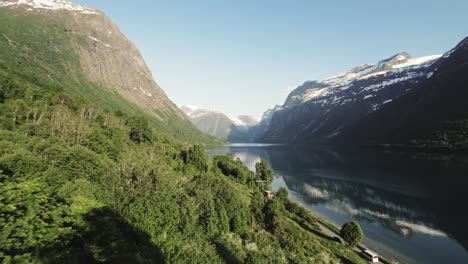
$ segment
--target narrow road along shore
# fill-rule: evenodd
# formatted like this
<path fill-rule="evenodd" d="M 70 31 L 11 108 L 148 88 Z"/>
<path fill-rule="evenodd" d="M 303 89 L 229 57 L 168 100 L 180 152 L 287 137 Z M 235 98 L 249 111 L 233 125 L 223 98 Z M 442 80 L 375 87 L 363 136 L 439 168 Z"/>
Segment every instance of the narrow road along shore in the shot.
<path fill-rule="evenodd" d="M 322 233 L 332 238 L 338 237 L 342 242 L 344 241 L 339 234 L 336 233 L 332 230 L 319 222 L 317 222 L 318 226 L 319 226 Z M 362 255 L 364 250 L 368 248 L 363 245 L 364 244 L 358 244 L 353 250 L 362 258 L 369 263 L 378 264 L 380 263 L 383 264 L 385 263 L 380 260 L 381 257 L 379 255 L 379 262 L 371 262 L 368 260 L 363 258 Z"/>

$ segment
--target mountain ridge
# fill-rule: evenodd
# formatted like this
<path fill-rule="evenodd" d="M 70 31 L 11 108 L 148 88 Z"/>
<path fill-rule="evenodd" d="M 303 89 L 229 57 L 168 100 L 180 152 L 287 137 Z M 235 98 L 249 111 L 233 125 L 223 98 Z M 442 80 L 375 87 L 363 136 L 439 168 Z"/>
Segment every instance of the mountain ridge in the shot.
<path fill-rule="evenodd" d="M 66 87 L 68 92 L 86 97 L 90 94 L 96 94 L 88 99 L 102 105 L 106 105 L 110 108 L 120 108 L 124 105 L 127 110 L 133 108 L 132 112 L 143 111 L 154 118 L 153 123 L 161 129 L 185 139 L 190 138 L 212 143 L 214 139 L 202 133 L 192 125 L 188 119 L 166 95 L 153 79 L 150 71 L 137 48 L 102 11 L 61 0 L 21 0 L 13 1 L 9 0 L 0 3 L 0 11 L 3 17 L 4 29 L 0 38 L 4 43 L 3 48 L 13 53 L 9 54 L 4 53 L 0 58 L 5 67 L 14 70 L 13 63 L 30 64 L 30 71 L 40 70 L 50 79 L 43 82 L 52 82 L 56 85 Z M 83 88 L 83 83 L 88 83 L 88 90 Z M 117 95 L 129 102 L 116 98 Z M 129 104 L 137 106 L 139 110 Z M 17 70 L 17 74 L 23 74 Z"/>
<path fill-rule="evenodd" d="M 375 143 L 384 143 L 400 147 L 407 147 L 423 149 L 449 150 L 451 151 L 460 150 L 464 151 L 468 150 L 468 143 L 466 139 L 468 132 L 468 112 L 466 108 L 468 95 L 467 83 L 468 79 L 466 72 L 468 72 L 468 36 L 451 50 L 447 52 L 433 65 L 432 70 L 425 80 L 415 87 L 412 91 L 391 103 L 385 108 L 356 123 L 341 135 L 339 141 L 346 141 L 351 138 L 364 144 Z M 387 120 L 394 120 L 392 123 Z M 356 131 L 365 131 L 360 133 Z"/>
<path fill-rule="evenodd" d="M 441 55 L 433 55 L 416 58 L 412 58 L 408 53 L 404 52 L 396 54 L 375 64 L 366 64 L 355 67 L 345 72 L 320 81 L 308 81 L 291 92 L 283 104 L 267 111 L 265 116 L 256 128 L 252 141 L 257 142 L 279 143 L 320 142 L 335 142 L 345 143 L 340 135 L 357 122 L 366 122 L 366 117 L 384 108 L 395 100 L 409 93 L 427 80 L 431 79 L 437 70 L 436 65 L 447 58 L 453 50 Z M 466 38 L 453 49 L 459 49 L 462 44 L 466 42 Z M 352 141 L 350 137 L 346 137 L 348 142 Z M 385 123 L 380 125 L 385 127 Z"/>
<path fill-rule="evenodd" d="M 191 120 L 194 125 L 202 131 L 217 138 L 231 142 L 249 142 L 250 136 L 250 129 L 260 121 L 257 118 L 246 115 L 241 115 L 234 117 L 230 117 L 221 112 L 207 109 L 202 107 L 181 105 L 179 107 Z"/>

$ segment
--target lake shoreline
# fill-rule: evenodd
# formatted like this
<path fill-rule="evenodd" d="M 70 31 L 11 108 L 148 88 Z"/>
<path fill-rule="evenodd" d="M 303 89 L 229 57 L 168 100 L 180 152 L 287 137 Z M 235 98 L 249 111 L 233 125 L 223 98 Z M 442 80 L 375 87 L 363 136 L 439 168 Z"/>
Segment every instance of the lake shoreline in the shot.
<path fill-rule="evenodd" d="M 464 180 L 468 166 L 468 156 L 416 151 L 403 151 L 360 147 L 356 148 L 345 146 L 295 146 L 275 144 L 236 144 L 208 149 L 209 155 L 214 156 L 229 153 L 238 158 L 252 170 L 255 170 L 255 163 L 263 159 L 267 160 L 276 175 L 272 185 L 274 191 L 283 186 L 288 189 L 291 201 L 295 201 L 312 213 L 338 226 L 350 221 L 357 221 L 364 230 L 365 236 L 362 244 L 369 246 L 371 250 L 382 254 L 384 259 L 397 261 L 401 263 L 442 263 L 447 259 L 451 259 L 452 263 L 468 263 L 468 235 L 460 226 L 468 217 L 459 212 L 460 198 L 464 193 Z M 441 250 L 427 250 L 434 246 Z"/>
<path fill-rule="evenodd" d="M 339 237 L 341 242 L 343 241 L 340 235 L 340 228 L 329 220 L 323 217 L 324 216 L 319 216 L 316 212 L 304 206 L 303 204 L 299 203 L 300 206 L 307 210 L 315 216 L 322 231 L 321 231 L 323 235 L 328 236 L 332 239 Z M 270 144 L 248 143 L 232 143 L 225 146 L 232 147 L 262 147 L 281 146 L 285 146 L 282 144 Z M 388 261 L 386 257 L 382 256 L 379 252 L 375 252 L 379 255 L 379 259 L 380 263 L 389 264 L 393 262 Z M 356 247 L 362 251 L 369 248 L 362 243 L 359 243 Z M 328 234 L 322 229 L 327 228 L 331 232 Z M 357 250 L 355 250 L 362 259 L 367 260 L 360 255 Z M 333 233 L 333 236 L 328 235 Z"/>

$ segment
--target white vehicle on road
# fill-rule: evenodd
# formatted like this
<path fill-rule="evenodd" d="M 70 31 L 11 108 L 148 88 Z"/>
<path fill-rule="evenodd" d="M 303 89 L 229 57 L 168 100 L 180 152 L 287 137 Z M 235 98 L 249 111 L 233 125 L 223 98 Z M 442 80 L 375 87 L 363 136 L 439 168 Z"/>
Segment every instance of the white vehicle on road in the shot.
<path fill-rule="evenodd" d="M 370 250 L 367 249 L 363 251 L 363 255 L 366 256 L 364 257 L 373 263 L 379 262 L 379 258 L 377 254 L 374 252 Z"/>

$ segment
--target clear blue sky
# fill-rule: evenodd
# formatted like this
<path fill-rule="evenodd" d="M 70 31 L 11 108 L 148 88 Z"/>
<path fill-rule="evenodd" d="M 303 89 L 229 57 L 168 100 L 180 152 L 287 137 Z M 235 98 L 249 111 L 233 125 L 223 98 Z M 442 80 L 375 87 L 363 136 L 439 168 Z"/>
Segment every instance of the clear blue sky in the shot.
<path fill-rule="evenodd" d="M 358 64 L 371 63 L 405 50 L 415 56 L 420 56 L 443 53 L 454 46 L 468 34 L 468 0 L 405 0 L 379 1 L 373 0 L 331 1 L 219 0 L 166 1 L 152 0 L 116 1 L 112 0 L 74 0 L 79 3 L 99 8 L 109 15 L 129 38 L 139 47 L 157 82 L 176 104 L 198 105 L 222 111 L 230 115 L 249 114 L 260 116 L 269 107 L 283 102 L 291 89 L 307 80 L 321 79 L 340 73 Z"/>

